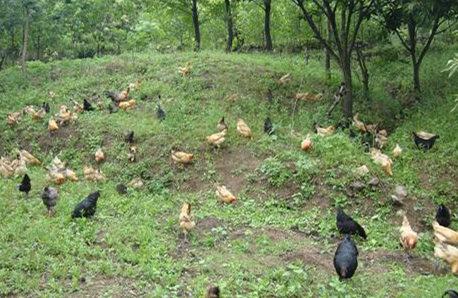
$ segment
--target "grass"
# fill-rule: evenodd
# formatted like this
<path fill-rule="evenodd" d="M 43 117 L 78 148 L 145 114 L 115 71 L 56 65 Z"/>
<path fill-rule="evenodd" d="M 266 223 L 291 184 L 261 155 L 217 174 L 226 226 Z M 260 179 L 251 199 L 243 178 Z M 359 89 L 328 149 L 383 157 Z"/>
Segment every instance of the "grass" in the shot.
<path fill-rule="evenodd" d="M 110 90 L 120 90 L 138 79 L 142 79 L 142 86 L 131 94 L 139 102 L 136 110 L 112 114 L 102 111 L 80 114 L 77 121 L 51 138 L 46 129 L 46 121 L 34 122 L 26 117 L 13 129 L 0 122 L 0 156 L 12 156 L 15 149 L 23 147 L 43 161 L 43 167 L 29 167 L 33 187 L 30 198 L 26 200 L 14 189 L 21 177 L 0 180 L 0 295 L 27 296 L 127 296 L 138 295 L 155 297 L 202 296 L 209 284 L 219 284 L 225 297 L 420 297 L 437 296 L 456 285 L 456 276 L 434 272 L 431 224 L 436 203 L 444 202 L 456 212 L 458 206 L 456 113 L 450 113 L 456 80 L 440 72 L 454 50 L 432 52 L 423 66 L 424 101 L 402 112 L 406 115 L 400 119 L 400 107 L 409 100 L 410 68 L 398 62 L 371 61 L 373 91 L 371 104 L 358 98 L 355 107 L 365 121 L 379 123 L 390 130 L 388 155 L 398 142 L 405 151 L 395 162 L 392 177 L 388 177 L 374 164 L 357 141 L 351 141 L 343 131 L 325 139 L 313 135 L 314 148 L 307 154 L 299 150 L 300 143 L 315 122 L 325 125 L 335 123 L 340 116 L 338 111 L 331 120 L 325 117 L 328 101 L 295 104 L 292 97 L 295 92 L 323 92 L 328 99 L 340 79 L 337 72 L 327 81 L 319 59 L 306 64 L 300 56 L 250 54 L 230 55 L 214 52 L 170 54 L 130 54 L 86 60 L 60 61 L 47 64 L 32 61 L 25 77 L 16 67 L 0 72 L 0 118 L 27 105 L 49 101 L 55 114 L 59 106 Z M 335 226 L 335 205 L 342 206 L 367 229 L 368 241 L 356 240 L 360 250 L 359 267 L 353 280 L 339 283 L 332 266 L 332 258 L 339 239 Z M 399 218 L 389 196 L 397 184 L 405 185 L 409 193 L 406 208 L 414 228 L 420 232 L 421 240 L 411 264 L 405 263 L 398 245 Z M 57 155 L 78 173 L 80 182 L 62 184 L 55 217 L 47 218 L 39 194 L 47 183 L 45 166 Z M 94 219 L 71 220 L 70 214 L 77 202 L 96 189 L 102 193 Z M 108 158 L 100 167 L 108 178 L 106 182 L 96 183 L 84 181 L 82 171 L 84 165 L 94 165 L 93 154 L 101 144 Z M 191 202 L 197 225 L 186 243 L 178 230 L 178 216 L 182 202 Z M 221 149 L 213 150 L 203 141 L 214 131 L 219 118 L 225 114 L 230 126 L 228 137 Z M 441 135 L 437 144 L 429 153 L 415 150 L 410 133 L 416 130 L 427 130 Z M 173 145 L 195 154 L 195 164 L 183 168 L 171 164 L 169 154 Z M 224 206 L 217 202 L 214 192 L 215 184 L 224 184 L 238 196 L 236 205 Z M 139 151 L 136 163 L 129 163 L 123 137 L 127 130 L 135 131 Z M 366 182 L 374 176 L 381 178 L 381 187 L 368 188 L 352 196 L 347 195 L 348 185 L 358 179 Z M 129 196 L 119 196 L 115 190 L 117 183 L 126 183 L 136 177 L 144 179 L 145 187 L 139 190 L 129 189 Z M 245 140 L 235 133 L 235 121 L 241 116 L 253 129 L 254 140 Z M 162 123 L 155 119 L 155 102 L 139 100 L 145 94 L 155 99 L 160 93 L 167 116 Z M 266 136 L 262 131 L 263 120 L 269 114 L 276 127 L 276 136 Z M 365 163 L 372 173 L 364 178 L 357 178 L 352 171 Z M 179 76 L 177 67 L 192 62 L 192 71 L 189 77 Z M 289 71 L 294 81 L 280 88 L 275 81 Z M 269 105 L 264 95 L 269 87 L 274 91 L 274 103 Z M 235 103 L 226 100 L 232 93 L 239 95 Z M 49 91 L 57 95 L 50 99 Z"/>

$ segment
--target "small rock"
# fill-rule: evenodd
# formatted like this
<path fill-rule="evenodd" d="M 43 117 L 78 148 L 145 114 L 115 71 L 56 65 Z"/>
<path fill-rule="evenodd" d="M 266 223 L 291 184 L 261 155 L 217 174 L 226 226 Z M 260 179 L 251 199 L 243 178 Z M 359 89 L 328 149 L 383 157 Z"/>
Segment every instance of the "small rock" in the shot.
<path fill-rule="evenodd" d="M 369 170 L 367 166 L 365 165 L 362 166 L 355 169 L 355 174 L 359 175 L 360 176 L 364 176 L 368 174 L 369 172 Z"/>
<path fill-rule="evenodd" d="M 350 184 L 350 189 L 351 189 L 358 192 L 365 188 L 365 184 L 359 181 L 356 181 Z"/>
<path fill-rule="evenodd" d="M 369 186 L 375 187 L 379 185 L 380 183 L 380 179 L 376 177 L 373 177 L 368 183 Z"/>
<path fill-rule="evenodd" d="M 395 195 L 399 197 L 406 198 L 407 196 L 407 191 L 404 186 L 400 185 L 397 185 L 395 188 Z"/>

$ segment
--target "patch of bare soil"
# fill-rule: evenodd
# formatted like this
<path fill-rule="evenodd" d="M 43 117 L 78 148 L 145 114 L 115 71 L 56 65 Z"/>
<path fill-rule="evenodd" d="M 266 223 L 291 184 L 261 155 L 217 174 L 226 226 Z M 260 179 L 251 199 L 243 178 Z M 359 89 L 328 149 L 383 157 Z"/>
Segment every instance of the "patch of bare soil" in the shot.
<path fill-rule="evenodd" d="M 115 297 L 129 297 L 140 296 L 145 294 L 145 289 L 141 289 L 135 286 L 134 281 L 126 278 L 118 277 L 105 277 L 99 276 L 97 277 L 84 279 L 80 280 L 79 290 L 76 291 L 67 295 L 67 297 L 100 297 L 104 296 Z"/>

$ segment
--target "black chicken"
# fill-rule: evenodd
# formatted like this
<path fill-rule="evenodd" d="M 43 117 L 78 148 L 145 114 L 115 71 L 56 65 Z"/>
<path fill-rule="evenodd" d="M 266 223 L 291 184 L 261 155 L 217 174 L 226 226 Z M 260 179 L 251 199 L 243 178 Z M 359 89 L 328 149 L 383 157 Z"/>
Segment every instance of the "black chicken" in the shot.
<path fill-rule="evenodd" d="M 442 298 L 446 297 L 453 298 L 458 298 L 458 292 L 454 290 L 447 290 L 442 296 Z"/>
<path fill-rule="evenodd" d="M 265 119 L 264 126 L 264 132 L 269 135 L 273 134 L 274 130 L 273 129 L 273 125 L 271 121 L 270 117 L 268 117 Z"/>
<path fill-rule="evenodd" d="M 78 204 L 75 208 L 72 213 L 72 218 L 79 218 L 84 217 L 88 218 L 93 216 L 94 215 L 96 211 L 97 201 L 100 196 L 100 191 L 95 191 L 97 192 L 92 193 L 86 198 Z"/>
<path fill-rule="evenodd" d="M 436 216 L 436 220 L 440 225 L 445 227 L 449 227 L 451 223 L 451 215 L 449 210 L 444 204 L 440 204 L 437 208 Z"/>
<path fill-rule="evenodd" d="M 26 174 L 25 174 L 21 182 L 21 184 L 17 185 L 17 189 L 21 192 L 25 193 L 27 197 L 31 189 L 31 182 L 30 177 Z"/>
<path fill-rule="evenodd" d="M 134 131 L 130 131 L 126 134 L 125 138 L 125 142 L 130 144 L 134 143 Z"/>
<path fill-rule="evenodd" d="M 51 112 L 50 111 L 50 108 L 49 103 L 45 102 L 43 102 L 42 105 L 42 109 L 47 113 Z"/>
<path fill-rule="evenodd" d="M 84 99 L 83 102 L 83 110 L 86 111 L 93 111 L 94 109 L 87 99 Z"/>
<path fill-rule="evenodd" d="M 348 233 L 339 245 L 335 253 L 334 259 L 333 261 L 335 269 L 338 275 L 340 280 L 344 279 L 348 279 L 352 277 L 357 269 L 358 263 L 357 259 L 358 255 L 358 250 L 355 244 Z"/>
<path fill-rule="evenodd" d="M 337 227 L 340 233 L 343 234 L 356 234 L 360 236 L 365 239 L 367 238 L 366 232 L 365 231 L 361 225 L 359 224 L 349 216 L 346 214 L 344 212 L 341 208 L 338 208 L 337 211 L 336 221 Z"/>
<path fill-rule="evenodd" d="M 438 135 L 427 134 L 423 133 L 418 133 L 412 132 L 414 137 L 414 142 L 418 149 L 427 150 L 431 149 L 435 143 L 436 139 L 440 138 L 439 137 Z"/>
<path fill-rule="evenodd" d="M 54 212 L 54 207 L 56 206 L 58 198 L 58 192 L 55 188 L 49 187 L 45 187 L 43 191 L 41 196 L 43 203 L 46 207 L 48 211 L 48 215 L 51 216 Z"/>
<path fill-rule="evenodd" d="M 206 298 L 219 298 L 220 296 L 220 290 L 218 286 L 210 286 L 207 290 Z"/>
<path fill-rule="evenodd" d="M 166 115 L 165 111 L 163 109 L 160 104 L 159 102 L 157 105 L 156 115 L 159 120 L 162 121 L 165 119 Z"/>
<path fill-rule="evenodd" d="M 127 194 L 127 190 L 128 191 L 126 186 L 125 185 L 121 183 L 122 184 L 118 184 L 116 187 L 116 191 L 117 189 L 118 194 L 123 195 Z"/>

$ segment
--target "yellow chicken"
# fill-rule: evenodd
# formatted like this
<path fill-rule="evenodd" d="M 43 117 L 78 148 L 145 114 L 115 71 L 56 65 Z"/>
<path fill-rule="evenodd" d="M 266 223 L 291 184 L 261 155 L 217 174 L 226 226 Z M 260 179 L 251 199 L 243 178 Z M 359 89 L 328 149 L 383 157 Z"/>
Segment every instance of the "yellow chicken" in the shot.
<path fill-rule="evenodd" d="M 69 110 L 67 106 L 63 105 L 60 108 L 59 112 L 57 115 L 57 120 L 60 125 L 66 124 L 75 119 L 76 119 L 76 115 L 75 115 Z"/>
<path fill-rule="evenodd" d="M 322 99 L 323 95 L 321 93 L 317 94 L 314 94 L 310 92 L 307 92 L 303 93 L 297 93 L 295 94 L 295 98 L 296 100 L 311 101 L 317 101 L 321 99 Z"/>
<path fill-rule="evenodd" d="M 244 137 L 248 138 L 252 138 L 252 134 L 251 130 L 244 120 L 240 118 L 239 118 L 237 122 L 237 129 L 238 133 Z"/>
<path fill-rule="evenodd" d="M 393 175 L 392 169 L 393 161 L 386 155 L 380 152 L 380 150 L 373 148 L 371 148 L 370 153 L 371 153 L 371 157 L 375 163 L 381 166 L 385 173 L 391 176 Z"/>
<path fill-rule="evenodd" d="M 20 159 L 25 161 L 27 165 L 40 165 L 41 163 L 39 160 L 27 151 L 25 150 L 20 150 L 19 153 Z"/>
<path fill-rule="evenodd" d="M 39 109 L 39 110 L 35 112 L 35 111 L 31 114 L 33 120 L 38 121 L 43 119 L 46 114 L 46 111 L 43 109 Z"/>
<path fill-rule="evenodd" d="M 453 274 L 458 275 L 458 248 L 454 246 L 443 243 L 436 242 L 435 244 L 434 255 L 448 263 L 451 267 L 451 270 Z"/>
<path fill-rule="evenodd" d="M 358 119 L 359 113 L 356 113 L 353 118 L 353 124 L 356 128 L 362 132 L 366 132 L 367 131 L 366 126 L 363 122 Z"/>
<path fill-rule="evenodd" d="M 188 164 L 192 162 L 194 157 L 194 155 L 189 153 L 184 153 L 186 152 L 172 150 L 171 153 L 172 160 L 176 163 L 184 164 Z"/>
<path fill-rule="evenodd" d="M 97 163 L 100 163 L 104 161 L 105 159 L 105 155 L 102 149 L 100 147 L 95 153 L 95 159 Z"/>
<path fill-rule="evenodd" d="M 375 142 L 378 148 L 381 149 L 387 144 L 388 140 L 386 132 L 386 130 L 382 130 L 378 132 L 377 131 L 375 138 Z"/>
<path fill-rule="evenodd" d="M 394 158 L 395 158 L 399 157 L 402 153 L 403 150 L 402 149 L 399 145 L 400 144 L 396 144 L 396 145 L 392 152 Z"/>
<path fill-rule="evenodd" d="M 325 128 L 319 127 L 321 126 L 316 125 L 315 127 L 318 135 L 321 136 L 329 136 L 333 134 L 334 134 L 335 130 L 336 130 L 335 126 L 332 125 Z"/>
<path fill-rule="evenodd" d="M 27 170 L 26 162 L 23 160 L 18 159 L 20 160 L 13 160 L 11 164 L 14 170 L 14 175 L 16 176 L 20 176 L 24 175 L 27 171 Z"/>
<path fill-rule="evenodd" d="M 81 113 L 84 111 L 84 107 L 83 104 L 81 104 L 75 101 L 73 101 L 74 106 L 73 107 L 73 111 L 76 113 Z"/>
<path fill-rule="evenodd" d="M 196 224 L 192 217 L 191 212 L 191 206 L 189 203 L 185 203 L 182 205 L 181 212 L 179 218 L 179 225 L 182 230 L 184 235 L 186 239 L 187 238 L 187 234 L 194 228 Z"/>
<path fill-rule="evenodd" d="M 133 99 L 130 100 L 121 102 L 120 102 L 118 106 L 121 109 L 125 111 L 135 108 L 136 104 L 136 101 Z"/>
<path fill-rule="evenodd" d="M 61 185 L 66 182 L 66 178 L 64 174 L 64 173 L 54 170 L 50 170 L 48 174 L 48 180 L 53 182 L 53 183 L 57 185 Z"/>
<path fill-rule="evenodd" d="M 0 173 L 4 178 L 8 178 L 12 176 L 14 173 L 14 168 L 12 167 L 10 162 L 6 158 L 2 157 L 0 159 Z"/>
<path fill-rule="evenodd" d="M 18 124 L 18 123 L 21 119 L 21 113 L 19 112 L 12 112 L 7 115 L 7 124 L 11 126 Z"/>
<path fill-rule="evenodd" d="M 291 82 L 291 76 L 289 73 L 284 75 L 278 80 L 278 82 L 280 85 L 285 85 Z"/>
<path fill-rule="evenodd" d="M 225 117 L 222 117 L 218 123 L 217 128 L 218 131 L 221 132 L 225 130 L 227 131 L 228 129 L 228 127 L 226 123 L 225 122 Z"/>
<path fill-rule="evenodd" d="M 144 183 L 141 178 L 135 178 L 129 182 L 128 185 L 129 186 L 137 189 L 143 187 L 144 185 Z"/>
<path fill-rule="evenodd" d="M 403 216 L 403 220 L 402 225 L 399 230 L 401 235 L 400 236 L 400 242 L 406 252 L 410 252 L 411 250 L 415 248 L 418 240 L 418 234 L 412 229 L 408 220 L 405 214 Z"/>
<path fill-rule="evenodd" d="M 222 202 L 230 204 L 236 202 L 236 197 L 224 186 L 217 186 L 217 188 L 215 192 L 218 197 L 220 200 Z"/>
<path fill-rule="evenodd" d="M 52 118 L 48 121 L 48 131 L 50 132 L 54 132 L 58 130 L 59 128 L 59 127 L 56 121 Z"/>
<path fill-rule="evenodd" d="M 307 151 L 311 149 L 313 145 L 312 141 L 309 134 L 308 134 L 306 138 L 302 141 L 301 145 L 301 149 L 304 151 Z"/>
<path fill-rule="evenodd" d="M 434 234 L 437 239 L 442 243 L 450 244 L 453 245 L 458 246 L 458 232 L 455 231 L 446 227 L 444 227 L 440 225 L 435 221 L 433 224 Z"/>
<path fill-rule="evenodd" d="M 186 76 L 190 74 L 191 70 L 191 64 L 188 62 L 185 67 L 180 67 L 178 68 L 179 72 L 182 76 Z"/>
<path fill-rule="evenodd" d="M 102 172 L 93 168 L 90 166 L 85 166 L 83 169 L 83 173 L 86 180 L 91 181 L 98 182 L 96 181 L 101 181 L 105 180 L 105 178 Z"/>
<path fill-rule="evenodd" d="M 225 138 L 227 130 L 223 130 L 223 131 L 211 135 L 206 138 L 208 143 L 217 147 L 219 147 L 225 140 Z"/>
<path fill-rule="evenodd" d="M 64 174 L 65 172 L 65 178 L 68 179 L 73 182 L 77 182 L 78 180 L 78 178 L 76 174 L 73 170 L 66 168 Z"/>

